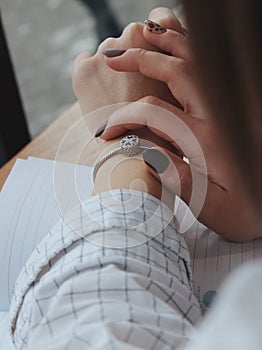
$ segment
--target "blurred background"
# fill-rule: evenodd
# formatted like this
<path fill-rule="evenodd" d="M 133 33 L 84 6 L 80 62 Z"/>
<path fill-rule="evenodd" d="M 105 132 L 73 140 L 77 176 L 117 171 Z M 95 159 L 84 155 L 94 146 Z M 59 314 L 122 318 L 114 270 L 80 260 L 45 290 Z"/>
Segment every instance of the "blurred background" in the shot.
<path fill-rule="evenodd" d="M 76 56 L 83 51 L 95 51 L 99 42 L 107 36 L 115 36 L 119 34 L 124 26 L 133 21 L 143 22 L 152 8 L 159 6 L 174 8 L 176 1 L 170 0 L 59 0 L 1 0 L 1 7 L 2 19 L 9 48 L 20 92 L 31 137 L 35 136 L 40 132 L 65 110 L 74 103 L 75 99 L 71 85 L 71 67 Z"/>

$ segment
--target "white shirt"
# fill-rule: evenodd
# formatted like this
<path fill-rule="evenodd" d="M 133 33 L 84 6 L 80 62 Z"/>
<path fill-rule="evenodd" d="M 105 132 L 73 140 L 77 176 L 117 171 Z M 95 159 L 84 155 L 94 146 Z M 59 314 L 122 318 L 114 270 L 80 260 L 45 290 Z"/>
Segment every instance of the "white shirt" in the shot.
<path fill-rule="evenodd" d="M 139 192 L 124 190 L 114 190 L 89 199 L 83 206 L 75 209 L 52 229 L 32 254 L 18 278 L 10 312 L 11 318 L 11 332 L 15 346 L 19 349 L 77 349 L 162 349 L 212 350 L 231 349 L 261 349 L 262 341 L 262 304 L 260 300 L 262 293 L 262 264 L 257 263 L 242 270 L 227 285 L 222 292 L 217 304 L 204 321 L 197 333 L 195 329 L 203 318 L 198 301 L 193 293 L 189 255 L 184 238 L 177 231 L 173 216 L 169 209 L 153 197 Z"/>
<path fill-rule="evenodd" d="M 13 340 L 19 349 L 159 349 L 173 349 L 185 342 L 201 317 L 201 311 L 197 300 L 193 292 L 190 265 L 190 258 L 184 238 L 176 231 L 173 215 L 167 207 L 153 197 L 136 191 L 117 190 L 104 193 L 87 201 L 83 208 L 77 208 L 64 220 L 58 223 L 35 250 L 23 269 L 17 281 L 16 288 L 10 311 L 11 316 Z M 69 227 L 73 224 L 74 230 Z"/>

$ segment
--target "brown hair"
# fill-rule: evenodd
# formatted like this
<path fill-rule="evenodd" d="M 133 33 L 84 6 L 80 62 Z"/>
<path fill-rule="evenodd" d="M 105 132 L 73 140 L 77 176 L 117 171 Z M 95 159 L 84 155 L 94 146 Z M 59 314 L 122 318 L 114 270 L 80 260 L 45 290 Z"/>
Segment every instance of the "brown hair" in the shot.
<path fill-rule="evenodd" d="M 203 93 L 203 97 L 225 137 L 226 141 L 233 152 L 244 182 L 254 201 L 262 208 L 262 91 L 262 33 L 261 6 L 259 0 L 184 0 L 184 8 L 187 22 L 200 85 Z"/>

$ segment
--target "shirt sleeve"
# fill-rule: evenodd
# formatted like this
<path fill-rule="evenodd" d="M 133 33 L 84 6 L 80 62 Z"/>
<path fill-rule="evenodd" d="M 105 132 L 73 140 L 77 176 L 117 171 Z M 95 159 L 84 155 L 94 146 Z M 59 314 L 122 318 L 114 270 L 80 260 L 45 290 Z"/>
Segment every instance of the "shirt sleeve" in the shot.
<path fill-rule="evenodd" d="M 193 292 L 189 255 L 184 238 L 178 233 L 172 212 L 157 199 L 145 193 L 126 190 L 115 190 L 94 196 L 66 215 L 48 234 L 32 254 L 18 277 L 10 311 L 11 333 L 14 344 L 20 349 L 140 349 L 175 349 L 185 343 L 193 334 L 195 326 L 201 318 L 201 312 L 198 301 Z"/>

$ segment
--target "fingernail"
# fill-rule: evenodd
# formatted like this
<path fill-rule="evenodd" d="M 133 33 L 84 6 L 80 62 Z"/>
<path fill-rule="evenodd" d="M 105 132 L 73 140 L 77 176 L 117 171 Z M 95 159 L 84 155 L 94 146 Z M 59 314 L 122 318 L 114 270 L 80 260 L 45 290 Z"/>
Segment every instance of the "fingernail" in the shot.
<path fill-rule="evenodd" d="M 143 152 L 143 158 L 145 163 L 155 171 L 160 174 L 164 172 L 168 167 L 169 163 L 169 161 L 166 155 L 165 155 L 161 152 L 155 149 L 150 149 Z"/>
<path fill-rule="evenodd" d="M 111 58 L 115 57 L 120 56 L 126 52 L 126 50 L 122 49 L 108 48 L 110 49 L 104 49 L 102 52 L 105 56 Z"/>
<path fill-rule="evenodd" d="M 95 137 L 97 137 L 101 136 L 104 131 L 106 127 L 108 122 L 107 121 L 101 125 L 97 130 L 95 134 Z"/>
<path fill-rule="evenodd" d="M 161 34 L 166 32 L 167 31 L 166 28 L 163 27 L 158 24 L 157 23 L 150 20 L 146 20 L 144 23 L 146 27 L 149 31 L 157 34 Z"/>

